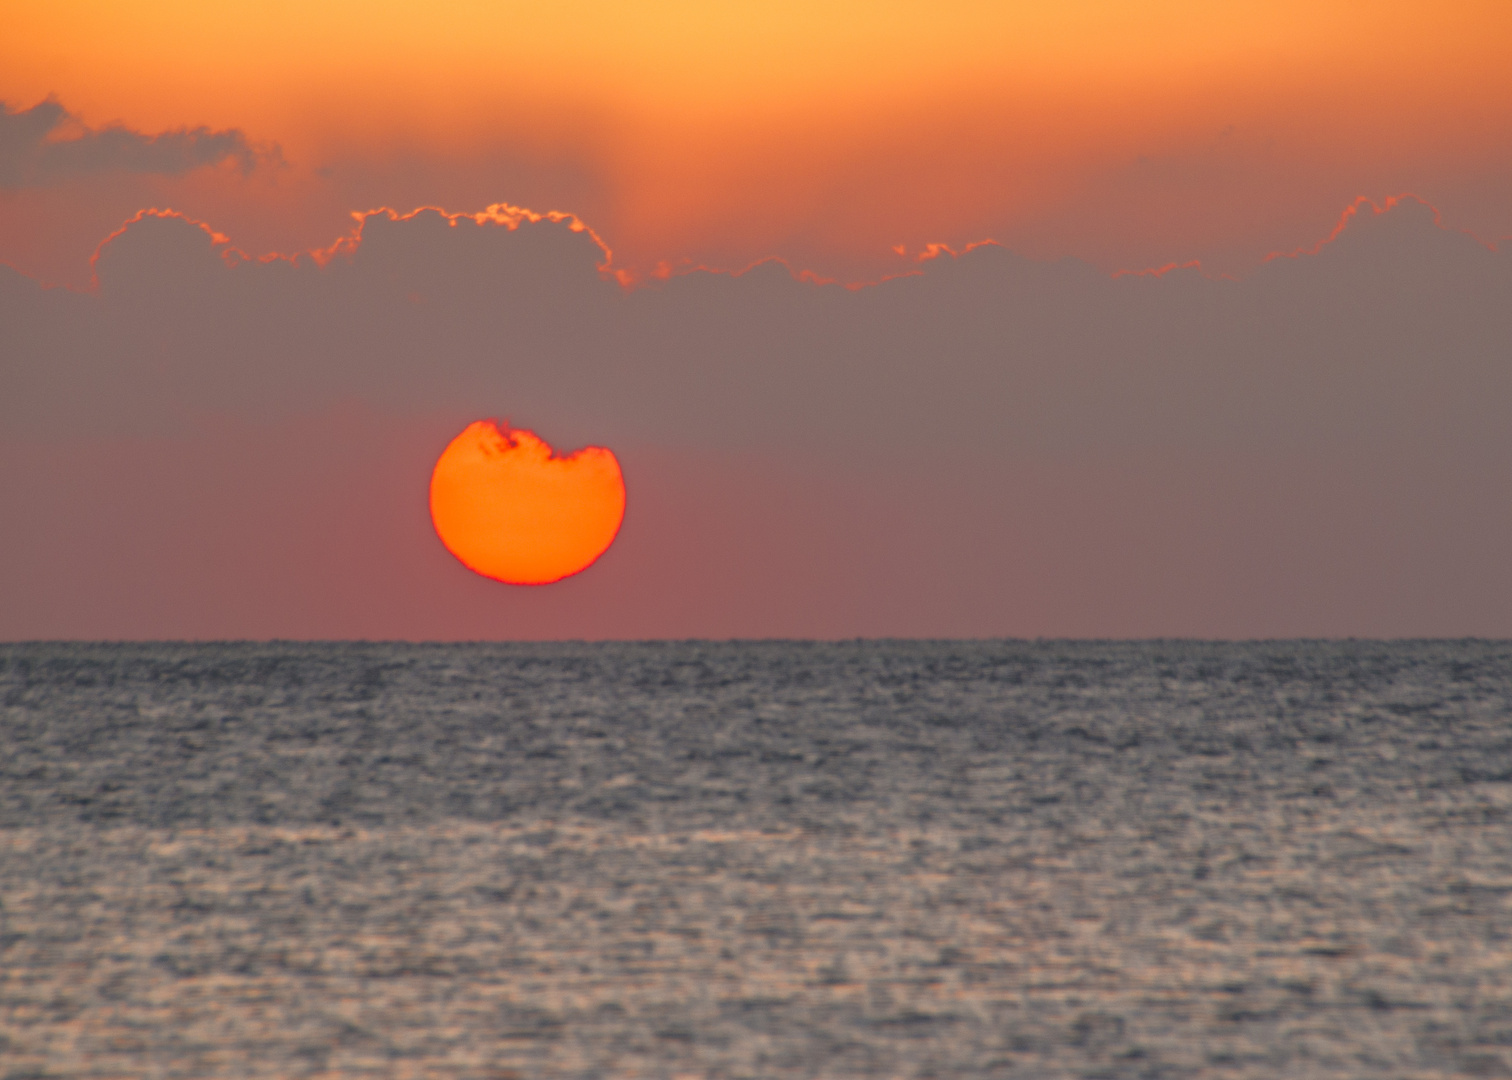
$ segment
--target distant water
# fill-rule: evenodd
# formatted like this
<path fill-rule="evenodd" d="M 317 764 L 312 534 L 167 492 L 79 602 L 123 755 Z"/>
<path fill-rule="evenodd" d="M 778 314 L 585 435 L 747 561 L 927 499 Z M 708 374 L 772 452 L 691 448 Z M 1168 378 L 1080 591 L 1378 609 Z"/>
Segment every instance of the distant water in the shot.
<path fill-rule="evenodd" d="M 880 643 L 851 644 L 0 646 L 0 1077 L 1443 1077 L 1512 1075 L 1512 646 L 1507 643 Z"/>

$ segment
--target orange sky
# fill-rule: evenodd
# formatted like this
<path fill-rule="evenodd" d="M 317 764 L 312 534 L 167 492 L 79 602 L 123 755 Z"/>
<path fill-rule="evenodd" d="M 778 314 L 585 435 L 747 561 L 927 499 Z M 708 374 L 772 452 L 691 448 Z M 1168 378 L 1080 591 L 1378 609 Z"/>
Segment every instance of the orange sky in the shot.
<path fill-rule="evenodd" d="M 73 280 L 96 240 L 136 208 L 167 204 L 208 220 L 254 251 L 325 245 L 356 208 L 436 204 L 467 211 L 498 201 L 578 212 L 614 247 L 618 264 L 644 271 L 659 263 L 737 266 L 769 254 L 842 277 L 870 277 L 894 267 L 892 250 L 994 237 L 1034 255 L 1079 255 L 1112 270 L 1200 258 L 1215 269 L 1244 270 L 1269 251 L 1316 241 L 1352 198 L 1415 191 L 1442 208 L 1451 222 L 1492 238 L 1512 234 L 1512 11 L 1503 0 L 1378 0 L 1368 3 L 1078 0 L 1058 4 L 854 2 L 419 4 L 411 0 L 122 3 L 6 0 L 0 7 L 0 97 L 15 111 L 53 94 L 90 128 L 118 120 L 141 133 L 200 126 L 241 129 L 254 144 L 281 148 L 283 168 L 206 169 L 180 177 L 86 177 L 46 190 L 0 191 L 0 260 L 58 280 Z"/>

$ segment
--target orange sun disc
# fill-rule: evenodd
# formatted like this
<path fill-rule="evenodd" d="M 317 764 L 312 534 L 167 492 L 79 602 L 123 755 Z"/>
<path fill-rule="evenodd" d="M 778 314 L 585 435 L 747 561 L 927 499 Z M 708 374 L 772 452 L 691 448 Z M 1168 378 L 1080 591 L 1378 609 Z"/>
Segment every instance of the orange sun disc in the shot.
<path fill-rule="evenodd" d="M 586 569 L 608 549 L 618 533 L 627 500 L 621 469 L 613 453 L 602 447 L 586 447 L 564 457 L 555 457 L 551 447 L 531 431 L 498 427 L 493 421 L 474 421 L 447 446 L 434 467 L 430 487 L 430 513 L 438 536 L 452 554 L 477 574 L 512 584 L 530 585 L 551 583 Z"/>

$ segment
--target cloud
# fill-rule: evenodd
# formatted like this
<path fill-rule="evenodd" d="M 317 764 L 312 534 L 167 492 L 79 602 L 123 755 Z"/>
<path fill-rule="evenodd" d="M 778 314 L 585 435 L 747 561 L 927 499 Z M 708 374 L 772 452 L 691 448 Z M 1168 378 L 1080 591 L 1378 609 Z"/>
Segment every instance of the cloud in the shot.
<path fill-rule="evenodd" d="M 86 415 L 145 434 L 212 411 L 258 418 L 285 416 L 356 396 L 385 409 L 466 408 L 532 425 L 593 427 L 584 438 L 652 439 L 744 451 L 779 445 L 803 452 L 871 457 L 904 452 L 900 431 L 927 429 L 941 452 L 1087 453 L 1137 447 L 1266 449 L 1431 439 L 1504 441 L 1495 403 L 1512 391 L 1504 350 L 1512 337 L 1512 259 L 1435 223 L 1431 208 L 1408 199 L 1380 213 L 1351 214 L 1339 235 L 1310 254 L 1268 262 L 1243 281 L 1206 278 L 1195 268 L 1113 278 L 1077 261 L 1035 262 L 990 243 L 918 263 L 919 273 L 857 290 L 796 280 L 782 263 L 766 262 L 738 276 L 699 271 L 626 291 L 606 268 L 603 242 L 574 219 L 426 211 L 366 214 L 357 234 L 316 257 L 250 260 L 207 227 L 168 213 L 142 214 L 100 248 L 97 293 L 38 299 L 39 289 L 18 275 L 0 290 L 13 306 L 12 331 L 35 343 L 8 361 L 9 377 L 30 379 L 36 394 L 9 394 L 0 417 L 36 427 L 46 416 Z"/>
<path fill-rule="evenodd" d="M 114 172 L 176 176 L 203 167 L 231 162 L 245 175 L 262 166 L 279 162 L 278 150 L 253 147 L 239 129 L 213 130 L 207 127 L 185 128 L 149 135 L 115 123 L 96 129 L 89 128 L 51 97 L 29 109 L 17 111 L 0 102 L 0 188 L 14 189 L 52 186 L 72 178 Z"/>
<path fill-rule="evenodd" d="M 100 248 L 95 292 L 52 291 L 0 267 L 0 498 L 12 509 L 0 590 L 16 597 L 0 633 L 646 636 L 689 634 L 1512 634 L 1512 577 L 1502 540 L 1512 529 L 1512 364 L 1512 258 L 1436 223 L 1432 207 L 1407 199 L 1348 214 L 1340 231 L 1315 249 L 1268 262 L 1242 280 L 1208 278 L 1194 267 L 1115 278 L 1072 260 L 1037 262 L 990 243 L 920 261 L 915 274 L 857 290 L 795 279 L 779 262 L 735 276 L 701 271 L 624 288 L 596 237 L 573 220 L 518 214 L 368 213 L 351 239 L 313 257 L 249 259 L 208 227 L 168 212 L 141 215 Z M 561 449 L 606 444 L 623 462 L 630 501 L 620 542 L 571 588 L 527 600 L 455 580 L 425 521 L 424 482 L 431 460 L 466 423 L 485 416 L 532 428 Z"/>

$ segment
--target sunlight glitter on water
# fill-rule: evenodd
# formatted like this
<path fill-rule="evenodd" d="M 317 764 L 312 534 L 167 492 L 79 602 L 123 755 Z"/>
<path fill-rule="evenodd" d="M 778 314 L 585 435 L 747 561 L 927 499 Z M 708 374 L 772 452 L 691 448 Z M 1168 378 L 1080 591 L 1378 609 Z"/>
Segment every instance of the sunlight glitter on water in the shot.
<path fill-rule="evenodd" d="M 1230 646 L 881 643 L 826 646 L 19 646 L 0 649 L 6 758 L 0 769 L 0 1042 L 9 1074 L 145 1076 L 1217 1076 L 1500 1075 L 1512 1013 L 1512 771 L 1508 647 L 1484 644 Z"/>

